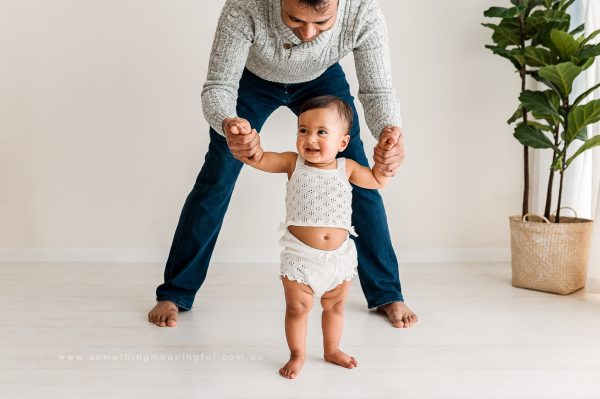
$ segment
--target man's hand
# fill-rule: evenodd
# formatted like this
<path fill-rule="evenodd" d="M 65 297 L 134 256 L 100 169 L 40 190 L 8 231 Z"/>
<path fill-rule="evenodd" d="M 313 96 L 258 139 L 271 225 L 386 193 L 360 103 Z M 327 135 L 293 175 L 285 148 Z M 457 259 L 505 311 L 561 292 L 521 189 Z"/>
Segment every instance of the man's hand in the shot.
<path fill-rule="evenodd" d="M 230 150 L 235 158 L 243 162 L 246 162 L 250 159 L 255 162 L 259 161 L 263 153 L 260 143 L 260 139 L 256 130 L 251 128 L 250 124 L 246 119 L 240 118 L 226 118 L 223 122 L 222 126 L 225 134 L 227 143 Z"/>
<path fill-rule="evenodd" d="M 403 132 L 401 128 L 396 126 L 387 126 L 381 133 L 378 144 L 374 149 L 374 154 L 373 158 L 375 162 L 375 168 L 379 169 L 384 176 L 390 177 L 395 175 L 404 158 L 404 153 Z"/>

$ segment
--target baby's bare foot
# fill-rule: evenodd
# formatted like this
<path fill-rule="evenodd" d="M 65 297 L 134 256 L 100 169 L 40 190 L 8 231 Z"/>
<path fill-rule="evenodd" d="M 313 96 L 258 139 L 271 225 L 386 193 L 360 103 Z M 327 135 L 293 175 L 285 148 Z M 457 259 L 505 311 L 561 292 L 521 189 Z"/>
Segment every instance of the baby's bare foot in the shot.
<path fill-rule="evenodd" d="M 159 301 L 154 307 L 148 314 L 148 320 L 158 326 L 163 327 L 167 326 L 172 327 L 176 326 L 177 322 L 177 318 L 178 308 L 173 302 L 169 301 Z"/>
<path fill-rule="evenodd" d="M 331 362 L 350 369 L 354 368 L 358 366 L 357 360 L 353 357 L 346 354 L 339 349 L 335 351 L 330 353 L 325 353 L 324 357 L 326 361 Z"/>
<path fill-rule="evenodd" d="M 290 360 L 279 370 L 279 374 L 284 377 L 289 379 L 293 379 L 297 377 L 305 361 L 305 357 L 302 355 L 290 355 Z"/>

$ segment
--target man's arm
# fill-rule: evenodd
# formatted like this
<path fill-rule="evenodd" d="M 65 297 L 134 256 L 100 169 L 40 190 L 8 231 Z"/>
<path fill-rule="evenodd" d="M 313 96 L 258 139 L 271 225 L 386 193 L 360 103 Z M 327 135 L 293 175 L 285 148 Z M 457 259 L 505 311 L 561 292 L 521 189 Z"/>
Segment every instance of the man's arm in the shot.
<path fill-rule="evenodd" d="M 253 5 L 253 1 L 243 0 L 227 0 L 221 12 L 212 47 L 208 68 L 207 77 L 202 92 L 202 106 L 205 117 L 211 127 L 220 134 L 224 136 L 224 120 L 237 117 L 236 108 L 239 82 L 246 63 L 250 47 L 254 38 L 254 28 L 250 9 Z"/>
<path fill-rule="evenodd" d="M 402 127 L 402 122 L 400 112 L 400 104 L 392 83 L 392 76 L 389 41 L 386 22 L 376 0 L 364 0 L 357 15 L 356 27 L 357 26 L 355 47 L 353 51 L 359 87 L 358 97 L 363 105 L 366 122 L 374 137 L 379 140 L 380 135 L 386 127 Z"/>
<path fill-rule="evenodd" d="M 346 159 L 346 169 L 349 181 L 357 186 L 368 189 L 379 189 L 384 187 L 388 182 L 391 179 L 382 172 L 375 166 L 371 169 L 361 165 L 350 159 Z"/>
<path fill-rule="evenodd" d="M 404 150 L 403 133 L 401 127 L 400 104 L 392 83 L 392 77 L 388 34 L 384 17 L 375 0 L 364 0 L 357 16 L 357 39 L 354 51 L 354 56 L 359 84 L 359 92 L 358 96 L 363 105 L 367 124 L 373 135 L 378 141 L 373 158 L 377 169 L 387 176 L 393 176 L 404 159 Z"/>

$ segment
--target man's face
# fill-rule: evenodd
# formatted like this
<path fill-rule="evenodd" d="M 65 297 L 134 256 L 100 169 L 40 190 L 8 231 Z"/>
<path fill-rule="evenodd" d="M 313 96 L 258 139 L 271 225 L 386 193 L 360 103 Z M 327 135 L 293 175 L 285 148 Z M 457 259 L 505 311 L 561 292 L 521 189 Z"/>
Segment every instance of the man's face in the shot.
<path fill-rule="evenodd" d="M 298 0 L 281 0 L 281 17 L 283 21 L 294 33 L 302 42 L 309 42 L 313 40 L 321 33 L 332 28 L 335 24 L 338 5 L 338 1 L 334 0 L 330 0 L 326 9 L 318 11 L 311 7 L 305 4 L 301 4 Z"/>

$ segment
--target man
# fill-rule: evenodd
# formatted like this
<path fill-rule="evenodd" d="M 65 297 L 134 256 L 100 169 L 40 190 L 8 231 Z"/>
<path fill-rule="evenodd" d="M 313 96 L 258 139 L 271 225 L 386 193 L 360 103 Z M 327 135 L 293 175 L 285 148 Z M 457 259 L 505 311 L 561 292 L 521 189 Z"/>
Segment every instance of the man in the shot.
<path fill-rule="evenodd" d="M 202 94 L 204 114 L 211 127 L 209 149 L 193 189 L 187 198 L 181 214 L 164 273 L 165 282 L 156 289 L 157 305 L 149 312 L 149 320 L 159 326 L 176 326 L 178 311 L 191 309 L 196 293 L 205 279 L 209 263 L 235 183 L 243 164 L 239 160 L 245 157 L 261 158 L 260 137 L 252 129 L 260 130 L 270 114 L 280 106 L 286 106 L 297 114 L 301 104 L 307 99 L 322 95 L 334 95 L 351 104 L 356 122 L 358 117 L 345 75 L 338 61 L 353 51 L 360 86 L 358 96 L 364 107 L 367 125 L 378 141 L 373 158 L 376 166 L 389 176 L 394 176 L 404 157 L 399 103 L 392 86 L 388 39 L 384 18 L 375 0 L 227 0 L 221 13 L 213 44 L 206 81 Z M 370 309 L 375 308 L 386 315 L 394 327 L 409 327 L 417 322 L 417 316 L 405 305 L 400 286 L 397 261 L 390 239 L 383 202 L 378 192 L 354 187 L 353 204 L 353 223 L 358 234 L 356 241 L 359 263 L 359 279 Z M 350 143 L 342 155 L 368 166 L 357 122 L 352 129 Z"/>

